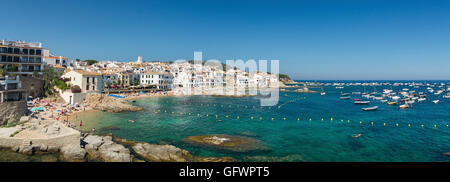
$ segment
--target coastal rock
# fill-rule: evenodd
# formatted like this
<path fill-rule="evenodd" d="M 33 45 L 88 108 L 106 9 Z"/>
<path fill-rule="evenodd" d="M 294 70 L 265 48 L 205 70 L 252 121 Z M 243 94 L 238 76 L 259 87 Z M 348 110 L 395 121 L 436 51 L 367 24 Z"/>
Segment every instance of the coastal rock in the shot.
<path fill-rule="evenodd" d="M 104 139 L 105 142 L 98 148 L 99 154 L 102 159 L 107 162 L 131 162 L 132 159 L 130 153 L 129 149 L 126 148 L 122 145 L 115 143 L 110 140 L 106 140 Z"/>
<path fill-rule="evenodd" d="M 87 136 L 82 140 L 86 143 L 85 148 L 86 150 L 90 149 L 91 150 L 98 150 L 98 149 L 104 142 L 102 137 L 94 135 L 89 135 Z"/>
<path fill-rule="evenodd" d="M 31 117 L 29 116 L 22 116 L 19 121 L 19 123 L 25 123 L 30 121 L 31 119 Z"/>
<path fill-rule="evenodd" d="M 446 152 L 442 154 L 445 156 L 450 156 L 450 152 Z"/>
<path fill-rule="evenodd" d="M 15 146 L 10 149 L 14 152 L 18 152 L 20 148 L 19 146 Z"/>
<path fill-rule="evenodd" d="M 61 148 L 61 156 L 64 161 L 73 162 L 82 162 L 86 161 L 86 156 L 87 152 L 78 145 L 66 145 Z"/>
<path fill-rule="evenodd" d="M 17 102 L 6 102 L 0 103 L 0 126 L 7 125 L 11 125 L 18 124 L 18 122 L 20 122 L 21 117 L 27 114 L 28 112 L 26 101 L 19 101 Z"/>
<path fill-rule="evenodd" d="M 45 152 L 48 150 L 48 146 L 44 144 L 43 144 L 39 147 L 40 151 Z"/>
<path fill-rule="evenodd" d="M 132 148 L 136 154 L 149 161 L 160 162 L 184 162 L 191 161 L 192 159 L 192 155 L 187 151 L 176 147 L 171 145 L 160 145 L 144 143 L 136 143 L 136 144 L 132 146 Z"/>
<path fill-rule="evenodd" d="M 196 157 L 195 160 L 197 162 L 235 162 L 235 159 L 234 159 L 230 157 Z"/>
<path fill-rule="evenodd" d="M 221 134 L 215 135 L 207 135 L 191 136 L 183 140 L 189 143 L 196 145 L 212 147 L 220 149 L 227 150 L 235 152 L 242 152 L 259 151 L 257 150 L 264 151 L 269 150 L 269 148 L 262 144 L 260 140 L 242 136 L 233 136 Z"/>
<path fill-rule="evenodd" d="M 136 106 L 130 105 L 127 101 L 116 98 L 111 97 L 102 95 L 100 94 L 93 93 L 87 95 L 84 103 L 97 110 L 99 110 L 108 112 L 112 112 L 133 111 L 140 111 L 143 109 L 141 108 Z"/>
<path fill-rule="evenodd" d="M 28 155 L 32 155 L 34 151 L 33 152 L 33 147 L 30 145 L 23 145 L 19 147 L 19 153 L 25 154 Z"/>
<path fill-rule="evenodd" d="M 59 151 L 59 148 L 56 146 L 51 146 L 51 145 L 47 147 L 47 152 L 51 153 L 55 153 Z"/>

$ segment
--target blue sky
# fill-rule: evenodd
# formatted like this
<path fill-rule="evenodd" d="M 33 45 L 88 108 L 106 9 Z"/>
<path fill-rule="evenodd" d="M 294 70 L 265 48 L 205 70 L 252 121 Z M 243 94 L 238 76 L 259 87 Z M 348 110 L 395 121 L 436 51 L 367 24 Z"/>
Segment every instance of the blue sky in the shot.
<path fill-rule="evenodd" d="M 72 58 L 106 60 L 135 60 L 139 54 L 146 60 L 160 60 L 193 59 L 193 51 L 203 51 L 203 59 L 216 59 L 220 60 L 233 59 L 276 59 L 280 60 L 280 72 L 288 74 L 295 79 L 450 79 L 450 1 L 415 1 L 349 0 L 269 1 L 222 1 L 218 0 L 188 1 L 50 1 L 43 0 L 36 1 L 9 0 L 2 3 L 0 37 L 12 40 L 40 41 L 55 54 Z"/>

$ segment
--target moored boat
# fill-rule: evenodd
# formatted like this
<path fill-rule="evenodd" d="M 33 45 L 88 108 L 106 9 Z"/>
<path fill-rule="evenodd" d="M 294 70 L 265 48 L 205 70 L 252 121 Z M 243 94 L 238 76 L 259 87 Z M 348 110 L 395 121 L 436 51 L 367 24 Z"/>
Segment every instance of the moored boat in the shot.
<path fill-rule="evenodd" d="M 363 111 L 373 111 L 378 109 L 378 106 L 374 106 L 372 107 L 362 108 Z"/>
<path fill-rule="evenodd" d="M 388 105 L 396 105 L 398 103 L 396 102 L 387 102 Z"/>
<path fill-rule="evenodd" d="M 347 100 L 351 98 L 352 97 L 349 96 L 345 97 L 340 97 L 341 100 Z"/>
<path fill-rule="evenodd" d="M 355 103 L 353 104 L 362 104 L 360 105 L 364 104 L 368 104 L 371 102 L 369 101 L 362 101 L 358 100 L 353 102 Z"/>

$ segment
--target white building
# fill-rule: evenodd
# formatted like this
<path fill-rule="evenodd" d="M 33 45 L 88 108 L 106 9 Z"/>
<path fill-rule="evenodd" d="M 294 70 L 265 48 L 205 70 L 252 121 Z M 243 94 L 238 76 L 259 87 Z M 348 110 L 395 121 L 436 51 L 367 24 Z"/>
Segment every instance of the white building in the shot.
<path fill-rule="evenodd" d="M 81 91 L 81 92 L 77 93 L 73 93 L 71 90 L 61 91 L 60 92 L 61 97 L 68 103 L 72 104 L 77 103 L 81 103 L 84 99 L 88 93 L 101 93 L 103 89 L 103 81 L 102 76 L 100 73 L 81 70 L 72 70 L 60 76 L 66 80 L 67 80 L 67 84 L 71 87 L 76 86 L 80 87 Z"/>
<path fill-rule="evenodd" d="M 167 90 L 168 89 L 172 89 L 173 87 L 173 78 L 172 74 L 168 73 L 158 72 L 154 72 L 148 71 L 141 74 L 140 75 L 140 81 L 141 85 L 146 86 L 148 86 L 153 85 L 157 87 L 155 88 Z"/>

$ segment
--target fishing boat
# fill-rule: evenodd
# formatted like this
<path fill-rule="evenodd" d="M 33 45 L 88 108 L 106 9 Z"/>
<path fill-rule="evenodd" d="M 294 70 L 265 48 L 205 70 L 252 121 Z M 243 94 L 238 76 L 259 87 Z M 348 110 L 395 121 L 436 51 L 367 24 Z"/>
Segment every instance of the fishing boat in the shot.
<path fill-rule="evenodd" d="M 409 105 L 405 103 L 405 104 L 399 106 L 399 109 L 405 109 L 409 108 Z"/>
<path fill-rule="evenodd" d="M 350 96 L 345 96 L 347 97 L 340 97 L 341 100 L 347 100 L 351 98 Z"/>
<path fill-rule="evenodd" d="M 374 106 L 372 107 L 362 108 L 363 111 L 373 111 L 378 109 L 378 106 Z"/>
<path fill-rule="evenodd" d="M 396 102 L 387 102 L 388 105 L 396 105 L 398 103 Z"/>
<path fill-rule="evenodd" d="M 358 104 L 363 105 L 368 104 L 371 102 L 369 101 L 362 101 L 358 100 L 353 102 L 355 103 L 353 104 Z"/>
<path fill-rule="evenodd" d="M 421 102 L 426 101 L 426 98 L 420 98 L 419 97 L 418 102 Z"/>

